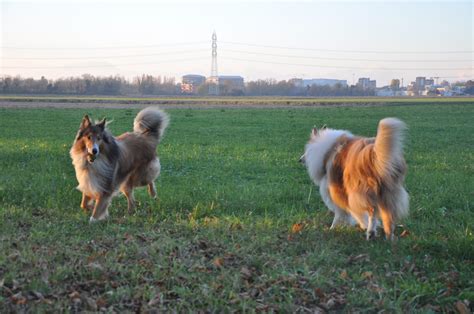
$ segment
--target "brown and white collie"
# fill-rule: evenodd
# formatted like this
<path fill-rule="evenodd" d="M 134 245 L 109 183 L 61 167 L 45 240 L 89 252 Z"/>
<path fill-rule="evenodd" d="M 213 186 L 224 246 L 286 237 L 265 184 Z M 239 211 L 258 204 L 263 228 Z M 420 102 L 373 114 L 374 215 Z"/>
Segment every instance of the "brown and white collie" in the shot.
<path fill-rule="evenodd" d="M 367 239 L 375 237 L 379 217 L 382 222 L 384 231 L 387 239 L 394 240 L 394 227 L 396 221 L 408 215 L 409 197 L 403 185 L 407 167 L 403 155 L 403 139 L 406 126 L 402 121 L 394 118 L 386 118 L 379 122 L 376 138 L 367 138 L 355 136 L 348 131 L 325 128 L 318 130 L 314 128 L 301 160 L 306 165 L 309 175 L 315 184 L 319 186 L 322 199 L 328 208 L 335 214 L 331 229 L 342 223 L 354 223 L 353 218 L 359 223 L 360 227 L 367 230 Z"/>
<path fill-rule="evenodd" d="M 156 152 L 157 145 L 162 137 L 169 120 L 167 114 L 157 108 L 149 107 L 139 112 L 134 121 L 133 132 L 114 137 L 106 127 L 105 118 L 94 125 L 86 114 L 82 121 L 70 152 L 76 175 L 79 184 L 77 188 L 82 192 L 82 198 L 81 207 L 85 210 L 92 210 L 91 222 L 108 218 L 108 207 L 114 194 L 120 191 L 126 196 L 128 203 L 128 210 L 130 214 L 135 208 L 135 200 L 132 192 L 135 187 L 148 186 L 148 192 L 153 198 L 157 197 L 154 181 L 159 175 L 161 167 Z"/>

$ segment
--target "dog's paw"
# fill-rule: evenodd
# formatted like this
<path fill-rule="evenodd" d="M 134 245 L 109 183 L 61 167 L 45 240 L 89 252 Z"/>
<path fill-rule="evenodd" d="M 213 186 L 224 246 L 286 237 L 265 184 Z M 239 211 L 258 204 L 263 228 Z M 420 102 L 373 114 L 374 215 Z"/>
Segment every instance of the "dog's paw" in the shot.
<path fill-rule="evenodd" d="M 91 216 L 89 222 L 90 224 L 99 222 L 100 221 L 106 220 L 109 215 L 107 211 L 106 213 L 105 213 L 101 216 L 97 218 L 93 218 L 95 217 Z"/>
<path fill-rule="evenodd" d="M 94 224 L 105 220 L 105 218 L 103 218 L 97 219 L 91 216 L 89 220 L 89 224 Z"/>
<path fill-rule="evenodd" d="M 367 241 L 372 240 L 376 238 L 376 231 L 372 230 L 370 231 L 368 231 L 366 235 L 366 237 Z"/>
<path fill-rule="evenodd" d="M 398 239 L 393 233 L 389 235 L 388 236 L 386 233 L 385 238 L 387 241 L 391 241 L 393 243 L 397 242 Z"/>

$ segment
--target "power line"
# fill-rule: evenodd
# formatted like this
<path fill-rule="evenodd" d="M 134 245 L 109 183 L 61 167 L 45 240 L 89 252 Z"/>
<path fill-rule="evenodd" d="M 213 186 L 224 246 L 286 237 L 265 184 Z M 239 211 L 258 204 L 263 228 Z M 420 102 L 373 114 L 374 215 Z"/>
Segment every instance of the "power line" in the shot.
<path fill-rule="evenodd" d="M 407 71 L 412 70 L 418 70 L 431 71 L 429 70 L 438 71 L 461 71 L 468 70 L 472 71 L 472 69 L 462 68 L 377 68 L 357 67 L 347 66 L 325 65 L 305 64 L 295 63 L 273 62 L 272 61 L 256 60 L 243 59 L 239 58 L 226 57 L 225 59 L 241 61 L 252 62 L 256 63 L 277 64 L 281 65 L 302 66 L 310 67 L 329 68 L 352 69 L 375 70 L 403 70 Z"/>
<path fill-rule="evenodd" d="M 282 46 L 262 45 L 247 43 L 236 42 L 220 41 L 220 43 L 235 45 L 246 46 L 268 48 L 282 49 L 295 50 L 301 50 L 314 51 L 329 52 L 352 53 L 366 53 L 389 54 L 462 54 L 473 53 L 474 51 L 413 51 L 385 51 L 363 50 L 340 50 L 328 49 L 306 48 L 302 48 Z"/>
<path fill-rule="evenodd" d="M 175 43 L 166 44 L 148 45 L 122 46 L 112 46 L 90 47 L 24 47 L 4 46 L 0 46 L 0 49 L 25 50 L 94 50 L 117 49 L 133 49 L 150 48 L 163 47 L 182 46 L 186 46 L 200 44 L 208 44 L 208 41 L 203 41 L 199 42 Z"/>
<path fill-rule="evenodd" d="M 122 58 L 144 57 L 153 56 L 175 54 L 179 54 L 199 52 L 206 52 L 210 49 L 197 49 L 195 50 L 189 50 L 177 51 L 163 52 L 148 54 L 143 54 L 121 55 L 95 56 L 87 57 L 23 57 L 1 57 L 0 59 L 7 60 L 80 60 L 99 59 Z"/>
<path fill-rule="evenodd" d="M 280 57 L 291 58 L 309 59 L 326 60 L 354 61 L 359 61 L 382 62 L 474 62 L 474 60 L 428 60 L 424 59 L 412 60 L 414 59 L 408 60 L 401 60 L 379 59 L 370 59 L 348 58 L 324 57 L 300 56 L 293 55 L 277 54 L 268 53 L 260 52 L 251 52 L 239 50 L 225 49 L 223 51 L 256 55 L 260 55 Z"/>
<path fill-rule="evenodd" d="M 125 66 L 146 65 L 163 64 L 161 63 L 179 62 L 190 61 L 208 59 L 207 55 L 206 57 L 201 57 L 181 59 L 163 60 L 164 61 L 150 62 L 136 63 L 120 64 L 98 65 L 94 65 L 88 66 L 90 65 L 80 66 L 43 66 L 39 67 L 11 66 L 3 67 L 1 68 L 8 69 L 42 69 L 65 68 L 101 68 L 108 67 Z"/>

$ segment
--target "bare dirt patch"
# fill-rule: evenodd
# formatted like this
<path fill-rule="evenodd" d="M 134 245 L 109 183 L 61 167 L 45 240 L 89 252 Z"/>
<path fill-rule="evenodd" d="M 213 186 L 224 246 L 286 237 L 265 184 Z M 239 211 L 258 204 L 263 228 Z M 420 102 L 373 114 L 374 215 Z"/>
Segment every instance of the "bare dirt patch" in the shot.
<path fill-rule="evenodd" d="M 240 102 L 232 103 L 221 103 L 218 102 L 202 104 L 198 103 L 180 104 L 155 104 L 164 109 L 266 109 L 264 108 L 273 109 L 279 108 L 283 109 L 319 107 L 349 107 L 358 106 L 360 107 L 394 105 L 387 103 L 353 103 L 349 102 L 345 103 L 292 103 L 291 105 L 278 103 L 244 103 Z M 132 104 L 122 103 L 70 102 L 42 102 L 0 101 L 0 108 L 54 108 L 61 109 L 68 108 L 75 109 L 86 108 L 84 109 L 93 108 L 128 109 L 140 109 L 154 105 L 147 103 L 136 103 Z"/>

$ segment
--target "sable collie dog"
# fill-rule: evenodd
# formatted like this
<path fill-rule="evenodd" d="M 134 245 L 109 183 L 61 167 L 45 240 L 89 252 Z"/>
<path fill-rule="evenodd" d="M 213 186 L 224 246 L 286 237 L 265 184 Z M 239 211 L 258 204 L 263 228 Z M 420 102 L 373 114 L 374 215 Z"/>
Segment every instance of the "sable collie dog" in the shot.
<path fill-rule="evenodd" d="M 352 217 L 357 221 L 362 228 L 367 230 L 367 240 L 376 236 L 377 218 L 381 219 L 384 231 L 387 239 L 394 240 L 394 226 L 396 221 L 408 215 L 409 197 L 403 185 L 406 171 L 406 164 L 404 159 L 402 142 L 406 125 L 401 121 L 394 118 L 386 118 L 379 122 L 376 138 L 367 138 L 355 136 L 348 131 L 325 128 L 318 130 L 314 127 L 309 141 L 305 148 L 305 152 L 300 161 L 304 163 L 312 180 L 320 187 L 320 193 L 325 204 L 335 214 L 331 229 L 342 223 L 353 223 Z"/>
<path fill-rule="evenodd" d="M 133 132 L 114 137 L 106 127 L 106 120 L 93 124 L 87 115 L 84 116 L 71 149 L 70 154 L 79 184 L 77 188 L 82 192 L 81 208 L 87 211 L 92 209 L 91 222 L 107 218 L 109 205 L 113 195 L 120 191 L 126 196 L 128 203 L 128 210 L 130 214 L 135 208 L 135 200 L 132 192 L 135 187 L 146 186 L 151 197 L 156 198 L 156 191 L 154 181 L 159 175 L 161 167 L 156 152 L 157 146 L 168 124 L 168 115 L 157 108 L 149 107 L 139 112 L 134 121 Z"/>

